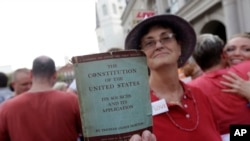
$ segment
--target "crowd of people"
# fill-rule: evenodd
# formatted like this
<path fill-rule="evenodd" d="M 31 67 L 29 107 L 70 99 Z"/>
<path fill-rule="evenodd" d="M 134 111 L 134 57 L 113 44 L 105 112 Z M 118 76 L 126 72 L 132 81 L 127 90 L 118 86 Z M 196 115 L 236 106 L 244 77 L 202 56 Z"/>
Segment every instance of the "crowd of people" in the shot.
<path fill-rule="evenodd" d="M 237 124 L 246 124 L 250 125 L 250 109 L 249 105 L 250 99 L 250 35 L 247 33 L 242 33 L 232 36 L 226 43 L 218 35 L 208 34 L 196 35 L 195 31 L 187 21 L 180 17 L 168 14 L 164 14 L 147 18 L 135 26 L 126 37 L 125 42 L 125 50 L 140 50 L 144 52 L 146 56 L 149 73 L 149 82 L 151 102 L 158 101 L 164 99 L 169 110 L 153 116 L 153 131 L 145 131 L 141 134 L 136 134 L 130 138 L 130 141 L 164 141 L 168 140 L 187 141 L 230 141 L 230 125 Z M 11 91 L 8 86 L 8 78 L 5 73 L 0 73 L 0 140 L 3 141 L 50 141 L 54 140 L 67 141 L 71 141 L 82 140 L 81 136 L 82 132 L 80 115 L 77 92 L 77 87 L 75 79 L 71 85 L 61 82 L 56 82 L 57 75 L 53 59 L 47 56 L 40 56 L 34 59 L 31 70 L 24 68 L 19 69 L 14 72 L 10 81 Z M 189 80 L 182 81 L 179 69 L 183 69 L 182 75 L 191 76 Z"/>
<path fill-rule="evenodd" d="M 171 15 L 159 15 L 147 19 L 135 26 L 128 35 L 125 42 L 125 48 L 141 50 L 145 52 L 150 73 L 149 81 L 151 92 L 151 100 L 154 101 L 164 99 L 168 105 L 169 111 L 153 117 L 153 133 L 146 131 L 141 135 L 134 135 L 131 139 L 131 141 L 149 140 L 153 141 L 176 140 L 190 141 L 207 140 L 217 140 L 230 141 L 229 131 L 230 125 L 239 124 L 250 124 L 249 114 L 250 114 L 249 102 L 250 90 L 250 67 L 248 59 L 250 56 L 250 37 L 248 33 L 242 33 L 234 36 L 225 43 L 218 36 L 210 34 L 200 35 L 196 37 L 192 27 L 184 20 L 179 17 Z M 180 81 L 180 75 L 177 73 L 179 69 L 186 67 L 183 74 L 190 74 L 191 78 L 189 81 Z M 191 65 L 187 58 L 194 58 L 194 64 Z M 192 73 L 185 73 L 187 67 L 190 71 Z"/>

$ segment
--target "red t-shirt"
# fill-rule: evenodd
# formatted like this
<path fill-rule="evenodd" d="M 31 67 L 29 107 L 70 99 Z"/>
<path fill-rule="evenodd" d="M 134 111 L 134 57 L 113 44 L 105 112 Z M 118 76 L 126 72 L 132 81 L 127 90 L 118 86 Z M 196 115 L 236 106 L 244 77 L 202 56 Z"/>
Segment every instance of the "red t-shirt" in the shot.
<path fill-rule="evenodd" d="M 184 95 L 182 101 L 183 108 L 179 106 L 172 104 L 168 104 L 169 112 L 153 116 L 153 133 L 156 135 L 157 141 L 168 141 L 166 140 L 173 141 L 221 141 L 221 139 L 215 123 L 215 122 L 209 102 L 206 96 L 202 94 L 200 90 L 196 88 L 189 87 L 183 84 L 184 88 Z M 151 91 L 151 97 L 152 101 L 160 100 L 154 95 Z"/>
<path fill-rule="evenodd" d="M 76 141 L 78 136 L 81 131 L 81 125 L 79 109 L 77 95 L 54 90 L 49 91 L 32 93 L 28 92 L 13 98 L 5 102 L 0 108 L 0 141 Z"/>
<path fill-rule="evenodd" d="M 246 61 L 242 63 L 226 69 L 217 70 L 212 72 L 206 73 L 192 81 L 187 84 L 201 89 L 201 91 L 209 97 L 209 101 L 211 102 L 211 106 L 218 124 L 220 133 L 225 134 L 230 132 L 230 124 L 250 124 L 250 110 L 247 106 L 248 101 L 244 98 L 237 94 L 227 93 L 222 92 L 221 89 L 226 87 L 219 83 L 223 79 L 222 75 L 228 73 L 226 72 L 231 71 L 237 74 L 241 77 L 246 80 L 248 80 L 247 72 L 250 72 L 250 61 Z"/>

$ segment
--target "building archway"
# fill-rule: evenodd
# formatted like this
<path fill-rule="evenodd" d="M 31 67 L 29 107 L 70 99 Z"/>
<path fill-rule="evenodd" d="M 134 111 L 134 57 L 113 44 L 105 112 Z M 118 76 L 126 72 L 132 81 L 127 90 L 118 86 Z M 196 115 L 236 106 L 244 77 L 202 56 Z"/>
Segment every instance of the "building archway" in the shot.
<path fill-rule="evenodd" d="M 227 40 L 226 31 L 224 24 L 219 21 L 213 20 L 211 21 L 210 21 L 207 23 L 205 25 L 202 29 L 201 32 L 201 34 L 207 33 L 211 33 L 212 34 L 217 35 L 226 43 Z"/>

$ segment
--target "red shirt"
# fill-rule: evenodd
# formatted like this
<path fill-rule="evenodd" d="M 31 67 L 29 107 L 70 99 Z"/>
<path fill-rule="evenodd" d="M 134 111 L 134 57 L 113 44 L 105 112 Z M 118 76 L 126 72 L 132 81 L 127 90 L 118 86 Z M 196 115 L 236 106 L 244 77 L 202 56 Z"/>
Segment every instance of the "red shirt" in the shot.
<path fill-rule="evenodd" d="M 167 141 L 165 140 L 174 141 L 221 141 L 221 139 L 215 123 L 215 122 L 209 102 L 206 96 L 202 94 L 200 90 L 196 88 L 189 87 L 183 84 L 184 88 L 184 95 L 182 101 L 183 108 L 177 105 L 172 104 L 168 104 L 169 112 L 153 116 L 153 133 L 156 135 L 157 141 Z M 154 95 L 151 91 L 151 100 L 154 101 L 160 100 Z"/>
<path fill-rule="evenodd" d="M 230 68 L 219 70 L 207 73 L 205 73 L 201 76 L 190 82 L 187 84 L 189 85 L 200 88 L 204 94 L 208 95 L 211 105 L 213 112 L 218 123 L 219 129 L 221 134 L 225 134 L 230 132 L 229 129 L 230 124 L 250 124 L 250 108 L 247 107 L 247 103 L 248 103 L 247 99 L 246 99 L 242 97 L 237 94 L 227 93 L 222 92 L 221 89 L 226 87 L 219 83 L 222 79 L 223 81 L 222 75 L 228 73 L 226 72 L 231 71 L 237 74 L 246 80 L 248 79 L 247 72 L 250 72 L 250 61 L 246 61 L 238 65 L 236 65 Z"/>
<path fill-rule="evenodd" d="M 32 93 L 28 93 L 28 92 L 13 98 L 5 102 L 0 108 L 0 141 L 76 141 L 78 136 L 81 131 L 81 126 L 79 109 L 77 96 L 74 94 L 65 93 L 60 91 L 51 90 L 51 91 Z"/>

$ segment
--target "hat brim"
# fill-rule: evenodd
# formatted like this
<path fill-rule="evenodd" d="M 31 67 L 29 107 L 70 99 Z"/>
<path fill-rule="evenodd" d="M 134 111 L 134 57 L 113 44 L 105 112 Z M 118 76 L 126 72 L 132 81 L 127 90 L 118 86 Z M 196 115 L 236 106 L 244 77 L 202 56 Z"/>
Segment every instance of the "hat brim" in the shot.
<path fill-rule="evenodd" d="M 194 30 L 190 24 L 185 20 L 175 15 L 167 14 L 165 14 L 161 15 L 157 15 L 146 19 L 141 22 L 134 27 L 127 36 L 125 40 L 125 50 L 134 49 L 140 50 L 140 41 L 143 35 L 141 35 L 142 31 L 144 31 L 156 24 L 163 24 L 172 29 L 174 33 L 178 36 L 181 44 L 181 55 L 178 62 L 178 67 L 182 67 L 191 55 L 195 47 L 196 41 L 196 35 Z"/>

